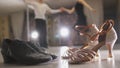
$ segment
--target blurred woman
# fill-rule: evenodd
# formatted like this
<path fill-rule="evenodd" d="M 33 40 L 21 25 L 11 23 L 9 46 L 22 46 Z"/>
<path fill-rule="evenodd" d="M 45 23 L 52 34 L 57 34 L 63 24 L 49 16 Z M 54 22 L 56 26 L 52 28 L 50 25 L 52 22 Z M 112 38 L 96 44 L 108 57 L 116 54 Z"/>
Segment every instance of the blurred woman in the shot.
<path fill-rule="evenodd" d="M 71 13 L 76 12 L 77 16 L 77 21 L 75 25 L 73 26 L 76 28 L 78 24 L 79 28 L 81 25 L 81 29 L 84 29 L 85 26 L 87 26 L 86 17 L 84 13 L 84 6 L 91 10 L 91 11 L 95 12 L 95 8 L 94 10 L 85 0 L 77 0 L 76 4 L 73 8 L 69 9 L 63 8 L 64 11 L 70 14 L 73 14 Z"/>

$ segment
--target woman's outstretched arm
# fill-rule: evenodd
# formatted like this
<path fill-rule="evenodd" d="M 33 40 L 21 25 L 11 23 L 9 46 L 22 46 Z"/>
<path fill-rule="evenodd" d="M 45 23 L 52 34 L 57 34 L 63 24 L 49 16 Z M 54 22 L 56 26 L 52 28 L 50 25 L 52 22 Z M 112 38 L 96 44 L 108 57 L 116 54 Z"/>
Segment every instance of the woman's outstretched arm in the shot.
<path fill-rule="evenodd" d="M 75 8 L 74 7 L 70 9 L 69 9 L 62 7 L 63 11 L 68 12 L 66 13 L 72 14 L 75 10 Z"/>
<path fill-rule="evenodd" d="M 82 4 L 92 11 L 95 11 L 95 9 L 94 9 L 84 0 L 78 0 L 78 2 Z"/>

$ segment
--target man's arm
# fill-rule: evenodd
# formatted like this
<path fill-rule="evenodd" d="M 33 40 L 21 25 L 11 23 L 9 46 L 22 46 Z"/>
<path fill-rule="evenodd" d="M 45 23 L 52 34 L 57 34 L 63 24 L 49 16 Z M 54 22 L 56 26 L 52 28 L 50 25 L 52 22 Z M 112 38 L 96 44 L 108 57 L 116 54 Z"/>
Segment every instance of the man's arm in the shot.
<path fill-rule="evenodd" d="M 57 13 L 62 12 L 62 11 L 61 7 L 60 9 L 51 9 L 46 3 L 46 8 L 49 13 L 54 13 L 52 14 Z"/>

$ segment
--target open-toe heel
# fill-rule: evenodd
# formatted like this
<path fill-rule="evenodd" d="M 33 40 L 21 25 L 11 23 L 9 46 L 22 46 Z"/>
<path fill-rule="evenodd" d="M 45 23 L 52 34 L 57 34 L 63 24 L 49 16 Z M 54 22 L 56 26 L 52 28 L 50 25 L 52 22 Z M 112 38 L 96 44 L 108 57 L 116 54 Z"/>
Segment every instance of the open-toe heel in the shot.
<path fill-rule="evenodd" d="M 78 50 L 80 48 L 69 48 L 64 54 L 62 57 L 64 59 L 68 59 L 72 56 L 74 52 Z"/>
<path fill-rule="evenodd" d="M 102 29 L 99 34 L 101 35 L 99 35 L 99 39 L 102 39 L 100 40 L 99 40 L 99 44 L 98 44 L 91 49 L 83 49 L 79 50 L 76 52 L 74 52 L 74 53 L 70 58 L 69 62 L 72 64 L 83 63 L 93 60 L 97 54 L 97 52 L 101 47 L 105 45 L 106 41 L 106 36 L 108 31 L 109 32 L 113 26 L 113 24 L 108 20 L 103 24 L 101 29 Z M 109 49 L 110 52 L 112 49 Z M 110 46 L 109 48 L 111 48 Z"/>

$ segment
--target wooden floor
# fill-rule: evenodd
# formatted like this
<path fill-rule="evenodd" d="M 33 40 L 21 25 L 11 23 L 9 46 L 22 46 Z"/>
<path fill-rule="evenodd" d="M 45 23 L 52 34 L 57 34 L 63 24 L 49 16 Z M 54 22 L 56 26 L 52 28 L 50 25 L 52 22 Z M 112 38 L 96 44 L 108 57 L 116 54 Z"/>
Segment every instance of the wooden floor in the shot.
<path fill-rule="evenodd" d="M 30 66 L 17 65 L 13 64 L 5 64 L 3 63 L 3 59 L 1 53 L 0 54 L 0 68 L 120 68 L 120 49 L 118 48 L 119 46 L 115 48 L 114 52 L 113 50 L 114 58 L 111 59 L 107 58 L 107 53 L 108 55 L 107 50 L 102 49 L 102 50 L 99 51 L 100 57 L 98 58 L 95 59 L 97 60 L 90 62 L 86 62 L 88 63 L 74 65 L 68 64 L 68 60 L 63 60 L 60 56 L 64 55 L 66 50 L 68 47 L 62 46 L 60 47 L 49 47 L 48 51 L 57 55 L 58 57 L 56 60 L 48 62 L 48 63 L 41 64 Z"/>

